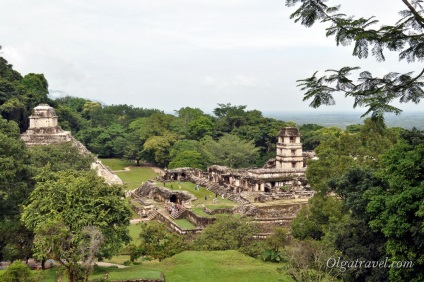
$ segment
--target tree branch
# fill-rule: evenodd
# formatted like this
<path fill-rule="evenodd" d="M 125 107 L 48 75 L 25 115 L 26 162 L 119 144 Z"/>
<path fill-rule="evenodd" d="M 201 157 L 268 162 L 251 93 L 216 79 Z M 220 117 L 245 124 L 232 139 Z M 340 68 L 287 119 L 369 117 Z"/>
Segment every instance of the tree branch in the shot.
<path fill-rule="evenodd" d="M 413 78 L 406 83 L 402 84 L 398 86 L 393 87 L 393 90 L 396 91 L 401 90 L 399 89 L 405 88 L 410 85 L 416 81 L 421 77 L 423 76 L 424 72 L 424 67 L 423 70 L 414 78 Z"/>
<path fill-rule="evenodd" d="M 414 16 L 414 17 L 416 20 L 420 25 L 420 26 L 424 28 L 424 19 L 415 9 L 408 1 L 409 0 L 402 0 L 402 1 L 408 8 Z"/>

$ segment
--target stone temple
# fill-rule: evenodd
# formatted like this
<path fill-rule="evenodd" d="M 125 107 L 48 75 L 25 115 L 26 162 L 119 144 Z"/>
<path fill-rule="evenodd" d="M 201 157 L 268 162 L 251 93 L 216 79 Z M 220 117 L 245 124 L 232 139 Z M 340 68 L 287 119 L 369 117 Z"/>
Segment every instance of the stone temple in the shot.
<path fill-rule="evenodd" d="M 58 123 L 58 117 L 56 114 L 55 109 L 51 107 L 47 104 L 41 104 L 33 109 L 32 114 L 29 118 L 31 122 L 27 131 L 21 135 L 21 137 L 25 143 L 29 146 L 47 145 L 73 141 L 74 139 L 70 132 L 62 130 Z"/>
<path fill-rule="evenodd" d="M 65 131 L 58 125 L 58 117 L 56 114 L 55 109 L 47 104 L 41 104 L 34 108 L 30 117 L 30 124 L 28 130 L 21 135 L 22 140 L 26 143 L 27 146 L 34 146 L 51 145 L 66 142 L 72 142 L 73 145 L 77 147 L 81 154 L 92 154 L 82 143 L 75 139 L 69 131 Z M 113 184 L 123 184 L 122 180 L 107 167 L 100 160 L 96 160 L 92 165 L 92 169 L 96 169 L 99 176 L 104 178 L 106 183 Z"/>

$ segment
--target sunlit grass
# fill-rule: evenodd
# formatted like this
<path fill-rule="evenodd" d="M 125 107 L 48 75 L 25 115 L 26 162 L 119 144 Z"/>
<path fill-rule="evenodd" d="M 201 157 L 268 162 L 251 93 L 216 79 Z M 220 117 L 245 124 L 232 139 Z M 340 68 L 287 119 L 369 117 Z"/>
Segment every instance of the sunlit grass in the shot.
<path fill-rule="evenodd" d="M 200 207 L 195 207 L 191 209 L 195 214 L 201 217 L 213 217 L 213 215 L 208 214 L 203 211 Z"/>
<path fill-rule="evenodd" d="M 275 268 L 283 266 L 282 264 L 268 263 L 249 257 L 236 251 L 187 251 L 166 259 L 161 262 L 155 261 L 143 262 L 141 266 L 146 270 L 159 270 L 165 273 L 165 279 L 167 282 L 186 281 L 211 281 L 215 282 L 218 281 L 223 282 L 232 281 L 236 282 L 241 281 L 252 282 L 275 281 L 285 281 L 289 282 L 294 281 L 287 276 L 279 274 Z"/>
<path fill-rule="evenodd" d="M 102 162 L 113 170 L 120 179 L 124 182 L 125 186 L 124 190 L 132 190 L 140 187 L 142 183 L 155 178 L 159 175 L 151 167 L 135 166 L 135 163 L 127 160 L 117 159 L 101 159 Z M 122 171 L 125 167 L 129 167 L 129 171 Z"/>
<path fill-rule="evenodd" d="M 180 228 L 185 229 L 194 229 L 197 227 L 194 225 L 186 219 L 176 219 L 178 220 L 174 220 L 174 221 Z"/>
<path fill-rule="evenodd" d="M 139 236 L 141 232 L 141 229 L 140 224 L 133 224 L 129 226 L 129 234 L 132 240 L 131 243 L 137 245 L 141 243 L 141 238 L 140 240 Z"/>
<path fill-rule="evenodd" d="M 130 167 L 130 171 L 126 171 L 116 172 L 117 175 L 121 178 L 125 185 L 125 189 L 128 190 L 132 190 L 137 188 L 141 186 L 143 182 L 145 182 L 148 180 L 153 179 L 159 175 L 151 168 L 149 167 Z"/>
<path fill-rule="evenodd" d="M 107 158 L 109 159 L 100 159 L 104 165 L 108 166 L 111 170 L 115 171 L 116 170 L 122 170 L 126 167 L 135 166 L 135 163 L 124 159 Z"/>

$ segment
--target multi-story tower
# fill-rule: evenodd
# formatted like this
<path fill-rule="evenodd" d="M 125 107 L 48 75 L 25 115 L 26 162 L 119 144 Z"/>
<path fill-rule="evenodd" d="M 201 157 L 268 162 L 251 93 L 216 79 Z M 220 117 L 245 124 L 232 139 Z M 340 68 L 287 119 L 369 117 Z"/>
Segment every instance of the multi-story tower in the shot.
<path fill-rule="evenodd" d="M 61 130 L 58 124 L 58 117 L 55 112 L 55 109 L 47 104 L 41 104 L 34 108 L 32 114 L 29 118 L 30 122 L 29 130 L 43 130 L 47 132 L 60 132 Z"/>
<path fill-rule="evenodd" d="M 278 139 L 276 153 L 276 168 L 281 169 L 302 168 L 303 166 L 302 145 L 300 141 L 300 134 L 298 129 L 294 127 L 286 127 L 281 129 L 278 135 Z"/>

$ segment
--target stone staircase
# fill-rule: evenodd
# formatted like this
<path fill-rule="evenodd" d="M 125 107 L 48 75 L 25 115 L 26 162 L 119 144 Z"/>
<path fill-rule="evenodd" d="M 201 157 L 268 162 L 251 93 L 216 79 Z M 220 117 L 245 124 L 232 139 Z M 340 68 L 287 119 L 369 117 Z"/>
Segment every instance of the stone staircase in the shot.
<path fill-rule="evenodd" d="M 148 216 L 147 216 L 149 220 L 153 220 L 158 214 L 158 211 L 154 210 L 150 210 L 152 211 L 149 211 Z"/>
<path fill-rule="evenodd" d="M 249 203 L 247 204 L 243 204 L 237 207 L 233 210 L 234 213 L 241 214 L 249 216 L 255 216 L 256 212 L 256 208 L 254 204 Z"/>
<path fill-rule="evenodd" d="M 183 206 L 179 211 L 176 209 L 173 210 L 170 216 L 171 218 L 175 220 L 176 219 L 180 218 L 181 214 L 186 210 Z"/>
<path fill-rule="evenodd" d="M 219 195 L 224 195 L 224 197 L 230 200 L 240 204 L 242 205 L 245 204 L 249 204 L 250 202 L 249 200 L 245 198 L 238 194 L 231 192 L 230 189 L 229 189 L 224 186 L 222 186 L 217 183 L 209 181 L 206 179 L 193 176 L 190 176 L 192 182 L 193 182 L 203 187 L 204 187 L 210 191 Z"/>
<path fill-rule="evenodd" d="M 193 182 L 219 195 L 226 194 L 228 193 L 228 189 L 225 187 L 221 186 L 217 183 L 209 181 L 206 179 L 193 176 L 190 176 L 192 182 Z"/>
<path fill-rule="evenodd" d="M 137 201 L 145 206 L 151 205 L 152 204 L 148 201 L 145 201 L 148 199 L 144 199 L 138 195 L 134 193 L 131 193 L 130 195 L 132 199 L 136 200 Z"/>
<path fill-rule="evenodd" d="M 244 198 L 237 194 L 232 194 L 234 193 L 230 194 L 229 194 L 227 198 L 232 201 L 233 201 L 242 205 L 249 204 L 250 204 L 250 201 Z"/>

